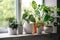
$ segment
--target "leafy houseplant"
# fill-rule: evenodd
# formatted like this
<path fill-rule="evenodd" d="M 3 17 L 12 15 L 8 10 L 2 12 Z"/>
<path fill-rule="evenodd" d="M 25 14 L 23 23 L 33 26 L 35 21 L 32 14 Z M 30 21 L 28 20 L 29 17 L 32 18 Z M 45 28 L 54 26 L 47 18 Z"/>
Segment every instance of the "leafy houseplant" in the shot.
<path fill-rule="evenodd" d="M 13 28 L 17 29 L 18 25 L 16 20 L 13 18 L 8 18 L 9 23 L 9 27 L 13 29 L 15 29 Z"/>
<path fill-rule="evenodd" d="M 21 20 L 18 26 L 17 33 L 18 34 L 22 34 L 23 32 L 23 27 L 22 22 Z"/>
<path fill-rule="evenodd" d="M 17 29 L 18 25 L 17 22 L 14 17 L 9 18 L 7 19 L 9 23 L 8 32 L 10 34 L 14 34 L 12 35 L 17 34 Z"/>
<path fill-rule="evenodd" d="M 30 14 L 29 10 L 24 10 L 24 13 L 22 18 L 29 23 L 31 22 L 35 22 L 37 26 L 37 27 L 41 27 L 41 26 L 45 25 L 49 27 L 52 27 L 47 25 L 50 24 L 48 25 L 52 24 L 54 21 L 54 17 L 52 15 L 54 12 L 55 11 L 51 9 L 55 9 L 55 7 L 50 7 L 45 5 L 45 4 L 40 5 L 36 5 L 38 4 L 34 1 L 33 0 L 31 5 L 33 10 L 31 10 L 35 13 Z M 42 23 L 41 21 L 42 19 Z"/>
<path fill-rule="evenodd" d="M 51 15 L 54 13 L 54 10 L 51 10 L 55 8 L 54 7 L 50 7 L 45 5 L 46 4 L 40 5 L 36 5 L 38 4 L 34 1 L 32 1 L 32 8 L 34 9 L 36 20 L 36 24 L 38 28 L 43 27 L 41 26 L 45 27 L 42 25 L 45 25 L 47 27 L 52 28 L 52 25 L 49 25 L 53 23 L 54 19 L 55 18 Z M 42 20 L 42 21 L 41 22 L 41 20 Z M 49 28 L 49 30 L 50 30 L 50 29 Z"/>
<path fill-rule="evenodd" d="M 35 13 L 31 13 L 30 10 L 24 10 L 24 15 L 23 13 L 22 19 L 23 19 L 29 23 L 32 22 L 36 22 L 34 23 L 38 25 L 37 26 L 41 27 L 41 25 L 43 25 L 52 19 L 54 18 L 51 16 L 51 14 L 52 12 L 50 7 L 47 6 L 43 4 L 44 5 L 36 5 L 38 4 L 34 1 L 32 1 L 32 5 L 31 5 L 33 9 L 32 11 Z M 42 16 L 40 15 L 42 10 L 42 13 L 43 11 Z M 41 23 L 40 21 L 41 19 L 42 21 Z M 39 24 L 38 22 L 39 21 Z M 36 25 L 35 24 L 35 26 L 36 26 Z M 35 28 L 36 30 L 36 27 Z"/>
<path fill-rule="evenodd" d="M 55 17 L 51 16 L 53 12 L 54 13 L 55 12 L 51 10 L 53 7 L 46 6 L 45 4 L 41 5 L 36 5 L 38 4 L 34 1 L 32 1 L 32 8 L 33 8 L 35 13 L 35 17 L 37 17 L 36 22 L 40 21 L 41 20 L 44 22 L 53 21 L 53 18 Z M 41 13 L 42 10 L 43 13 Z M 37 21 L 37 19 L 38 19 L 38 20 Z"/>
<path fill-rule="evenodd" d="M 34 18 L 33 14 L 31 14 L 30 10 L 24 10 L 24 15 L 23 13 L 22 20 L 23 18 L 26 22 L 26 24 L 25 22 L 23 26 L 27 34 L 28 33 L 32 33 L 33 27 L 33 23 L 35 22 L 35 18 Z M 32 23 L 31 24 L 31 22 L 32 22 Z M 27 30 L 27 28 L 28 28 L 28 29 Z"/>

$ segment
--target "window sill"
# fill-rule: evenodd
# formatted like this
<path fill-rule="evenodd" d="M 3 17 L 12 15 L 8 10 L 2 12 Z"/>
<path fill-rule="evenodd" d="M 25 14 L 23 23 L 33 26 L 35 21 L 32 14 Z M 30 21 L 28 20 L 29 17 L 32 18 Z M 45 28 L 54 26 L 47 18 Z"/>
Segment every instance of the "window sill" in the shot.
<path fill-rule="evenodd" d="M 32 36 L 35 35 L 33 36 L 37 35 L 41 35 L 46 34 L 48 33 L 38 34 L 22 34 L 14 35 L 10 35 L 7 33 L 1 33 L 0 35 L 0 39 L 2 38 L 6 38 L 17 37 L 21 37 L 28 36 Z"/>

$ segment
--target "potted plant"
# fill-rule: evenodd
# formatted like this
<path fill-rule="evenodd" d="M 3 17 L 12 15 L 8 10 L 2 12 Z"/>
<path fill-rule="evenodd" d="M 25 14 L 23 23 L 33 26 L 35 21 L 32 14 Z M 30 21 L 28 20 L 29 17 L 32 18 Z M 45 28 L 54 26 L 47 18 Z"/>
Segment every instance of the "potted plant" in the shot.
<path fill-rule="evenodd" d="M 17 33 L 19 34 L 23 34 L 23 27 L 22 22 L 21 20 L 19 25 L 18 23 Z"/>
<path fill-rule="evenodd" d="M 22 19 L 26 21 L 25 22 L 23 26 L 24 31 L 27 33 L 32 33 L 33 27 L 33 23 L 35 22 L 35 18 L 34 18 L 33 14 L 29 14 L 31 13 L 30 10 L 24 10 L 24 15 L 23 13 Z"/>
<path fill-rule="evenodd" d="M 50 7 L 45 5 L 46 4 L 40 5 L 36 5 L 38 4 L 34 1 L 32 1 L 32 7 L 34 10 L 36 19 L 37 25 L 38 28 L 38 24 L 40 28 L 41 24 L 45 24 L 44 25 L 44 31 L 47 32 L 47 28 L 49 30 L 48 33 L 51 33 L 52 32 L 52 28 L 53 28 L 51 24 L 53 23 L 54 19 L 55 18 L 51 15 L 54 13 L 54 10 L 51 10 L 55 8 L 54 7 Z M 39 24 L 40 20 L 42 20 L 42 22 L 40 23 Z M 38 23 L 38 21 L 39 21 L 39 22 Z"/>
<path fill-rule="evenodd" d="M 43 30 L 44 23 L 40 20 L 41 21 L 39 21 L 36 23 L 37 27 L 37 34 L 41 34 Z"/>
<path fill-rule="evenodd" d="M 16 19 L 13 17 L 9 18 L 7 18 L 9 27 L 8 28 L 8 34 L 15 35 L 17 34 L 17 29 L 18 25 Z"/>
<path fill-rule="evenodd" d="M 44 29 L 45 33 L 52 33 L 53 32 L 53 28 L 54 16 L 53 18 L 52 13 L 53 13 L 55 12 L 50 9 L 53 9 L 49 7 L 44 5 L 46 7 L 43 9 L 46 14 L 43 16 L 45 16 L 44 19 L 45 24 Z M 46 9 L 45 10 L 45 8 L 46 8 Z"/>
<path fill-rule="evenodd" d="M 25 10 L 23 15 L 23 19 L 28 22 L 27 24 L 31 22 L 32 22 L 36 23 L 34 24 L 36 30 L 36 28 L 36 26 L 39 24 L 40 26 L 38 28 L 41 26 L 40 24 L 44 25 L 43 24 L 45 25 L 42 27 L 49 27 L 46 29 L 50 28 L 51 28 L 52 31 L 52 25 L 50 25 L 54 22 L 54 18 L 52 14 L 54 13 L 54 10 L 51 10 L 55 8 L 56 7 L 51 7 L 44 5 L 46 4 L 40 5 L 36 5 L 38 4 L 34 1 L 32 1 L 32 5 L 31 5 L 33 10 L 31 10 L 35 13 L 30 13 L 29 10 Z M 40 22 L 41 19 L 42 21 L 42 23 L 39 23 L 38 24 L 38 20 Z M 45 29 L 44 31 L 46 32 Z M 35 33 L 36 31 L 35 29 Z M 50 31 L 49 33 L 51 33 Z M 49 23 L 49 24 L 48 25 L 48 23 Z M 49 29 L 49 30 L 50 30 L 51 29 Z"/>

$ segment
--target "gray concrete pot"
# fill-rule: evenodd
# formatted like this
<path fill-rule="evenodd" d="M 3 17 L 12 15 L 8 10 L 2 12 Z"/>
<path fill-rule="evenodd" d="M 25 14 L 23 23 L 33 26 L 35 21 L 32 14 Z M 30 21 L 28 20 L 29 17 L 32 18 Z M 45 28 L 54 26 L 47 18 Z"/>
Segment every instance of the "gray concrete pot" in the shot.
<path fill-rule="evenodd" d="M 23 26 L 19 26 L 17 29 L 17 34 L 23 34 Z"/>
<path fill-rule="evenodd" d="M 41 28 L 37 28 L 37 34 L 42 34 L 42 29 Z"/>
<path fill-rule="evenodd" d="M 43 28 L 45 33 L 52 33 L 53 31 L 53 27 L 51 26 L 44 26 L 44 28 Z"/>
<path fill-rule="evenodd" d="M 53 32 L 51 33 L 57 33 L 57 27 L 53 26 Z"/>

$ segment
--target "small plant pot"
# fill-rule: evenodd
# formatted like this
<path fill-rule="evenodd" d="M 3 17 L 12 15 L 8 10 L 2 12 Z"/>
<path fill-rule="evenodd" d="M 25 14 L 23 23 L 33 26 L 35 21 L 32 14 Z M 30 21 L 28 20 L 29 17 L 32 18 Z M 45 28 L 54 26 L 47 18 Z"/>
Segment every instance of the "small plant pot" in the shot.
<path fill-rule="evenodd" d="M 47 33 L 52 33 L 53 31 L 53 26 L 44 26 L 44 32 Z"/>
<path fill-rule="evenodd" d="M 18 26 L 17 33 L 18 34 L 23 34 L 23 27 L 21 25 L 19 28 Z"/>
<path fill-rule="evenodd" d="M 53 26 L 53 32 L 51 33 L 57 33 L 57 27 Z"/>
<path fill-rule="evenodd" d="M 42 34 L 42 29 L 41 28 L 37 28 L 37 34 Z"/>
<path fill-rule="evenodd" d="M 16 35 L 17 33 L 17 29 L 16 28 L 12 29 L 13 28 L 8 28 L 8 34 L 11 35 Z"/>
<path fill-rule="evenodd" d="M 23 25 L 23 27 L 24 33 L 31 34 L 32 34 L 33 27 L 33 23 L 29 23 L 25 22 Z"/>

